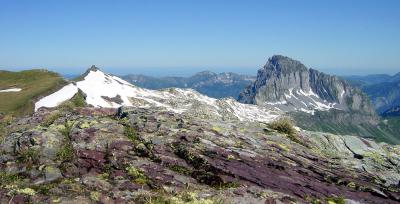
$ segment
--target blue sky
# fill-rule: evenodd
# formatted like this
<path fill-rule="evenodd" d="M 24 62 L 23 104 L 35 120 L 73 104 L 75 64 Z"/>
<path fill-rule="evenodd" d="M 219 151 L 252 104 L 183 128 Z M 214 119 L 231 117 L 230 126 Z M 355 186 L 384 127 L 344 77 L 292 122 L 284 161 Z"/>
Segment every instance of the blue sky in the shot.
<path fill-rule="evenodd" d="M 88 0 L 82 1 L 0 0 L 0 69 L 11 69 L 46 68 L 64 73 L 77 74 L 93 64 L 115 74 L 140 73 L 155 75 L 186 75 L 199 70 L 226 71 L 254 74 L 272 54 L 281 54 L 300 60 L 307 66 L 331 73 L 343 75 L 348 74 L 394 73 L 400 71 L 400 1 L 394 0 L 333 0 L 301 0 L 297 1 L 285 0 L 264 1 L 248 0 L 225 0 L 202 1 L 188 0 L 176 1 L 172 0 L 164 1 L 145 0 L 139 1 L 94 1 Z"/>

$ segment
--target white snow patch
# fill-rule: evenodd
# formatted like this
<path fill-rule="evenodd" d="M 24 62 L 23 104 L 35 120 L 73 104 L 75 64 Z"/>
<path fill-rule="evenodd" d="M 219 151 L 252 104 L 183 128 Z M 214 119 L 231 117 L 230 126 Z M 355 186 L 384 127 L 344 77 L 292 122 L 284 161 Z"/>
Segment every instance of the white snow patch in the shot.
<path fill-rule="evenodd" d="M 319 98 L 319 97 L 316 93 L 315 94 L 312 90 L 311 88 L 308 92 L 304 92 L 301 88 L 299 91 L 302 95 L 310 97 L 311 96 L 315 96 L 313 97 Z"/>
<path fill-rule="evenodd" d="M 278 101 L 276 102 L 265 102 L 265 104 L 270 105 L 283 105 L 287 104 L 287 101 Z"/>
<path fill-rule="evenodd" d="M 12 88 L 8 89 L 0 90 L 0 92 L 18 92 L 22 90 L 21 88 Z"/>
<path fill-rule="evenodd" d="M 41 99 L 37 102 L 35 104 L 35 111 L 41 107 L 54 107 L 60 104 L 65 101 L 70 99 L 78 92 L 78 88 L 73 84 L 68 84 L 61 89 L 56 92 Z"/>
<path fill-rule="evenodd" d="M 231 109 L 233 110 L 233 114 L 241 121 L 247 120 L 254 121 L 270 122 L 274 120 L 280 116 L 280 112 L 275 111 L 267 110 L 256 105 L 247 104 L 243 104 L 236 101 L 232 99 L 226 99 L 227 104 L 229 104 Z"/>
<path fill-rule="evenodd" d="M 343 97 L 345 93 L 345 90 L 342 90 L 341 95 L 340 93 L 340 98 L 344 98 Z"/>

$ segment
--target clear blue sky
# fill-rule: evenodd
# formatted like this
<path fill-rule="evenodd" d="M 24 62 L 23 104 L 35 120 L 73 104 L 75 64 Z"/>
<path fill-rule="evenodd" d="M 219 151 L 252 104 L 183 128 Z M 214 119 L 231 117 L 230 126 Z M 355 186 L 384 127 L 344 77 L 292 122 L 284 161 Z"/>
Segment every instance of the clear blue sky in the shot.
<path fill-rule="evenodd" d="M 93 64 L 117 74 L 126 73 L 138 73 L 168 75 L 184 75 L 198 70 L 231 71 L 254 74 L 272 54 L 282 54 L 300 60 L 306 65 L 329 73 L 346 74 L 394 73 L 400 71 L 400 0 L 388 0 L 301 0 L 297 1 L 287 0 L 262 1 L 250 0 L 214 0 L 206 1 L 184 0 L 180 1 L 168 0 L 117 1 L 31 0 L 0 0 L 0 69 L 24 69 L 37 67 L 46 68 L 64 73 L 76 74 Z"/>

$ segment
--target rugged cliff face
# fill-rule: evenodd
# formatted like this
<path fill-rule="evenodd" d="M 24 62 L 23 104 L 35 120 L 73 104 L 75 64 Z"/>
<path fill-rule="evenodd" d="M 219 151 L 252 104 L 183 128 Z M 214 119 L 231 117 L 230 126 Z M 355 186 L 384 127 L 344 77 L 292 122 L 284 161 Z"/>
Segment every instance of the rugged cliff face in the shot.
<path fill-rule="evenodd" d="M 300 62 L 284 56 L 276 55 L 269 59 L 266 65 L 258 71 L 257 77 L 256 81 L 247 87 L 239 96 L 239 101 L 243 103 L 255 104 L 266 108 L 284 112 L 295 119 L 297 125 L 303 129 L 329 132 L 337 134 L 352 134 L 361 136 L 374 138 L 378 140 L 393 143 L 398 143 L 398 137 L 393 130 L 379 122 L 379 118 L 370 102 L 369 98 L 359 89 L 351 86 L 348 82 L 337 77 L 326 74 L 313 69 L 309 69 Z"/>
<path fill-rule="evenodd" d="M 322 111 L 326 111 L 332 109 L 336 109 L 346 111 L 358 111 L 364 114 L 375 115 L 374 111 L 367 97 L 358 89 L 354 88 L 344 81 L 335 76 L 328 75 L 313 69 L 309 69 L 300 62 L 284 56 L 276 55 L 269 59 L 266 65 L 258 71 L 257 80 L 249 86 L 240 94 L 239 99 L 241 102 L 267 106 L 285 111 L 299 111 L 313 113 L 317 110 Z"/>

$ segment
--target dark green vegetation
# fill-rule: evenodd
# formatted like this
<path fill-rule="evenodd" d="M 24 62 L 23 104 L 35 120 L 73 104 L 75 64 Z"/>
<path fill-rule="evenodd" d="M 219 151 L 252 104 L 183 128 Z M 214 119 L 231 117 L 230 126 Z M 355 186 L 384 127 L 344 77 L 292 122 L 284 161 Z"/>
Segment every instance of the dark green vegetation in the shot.
<path fill-rule="evenodd" d="M 0 114 L 10 114 L 16 116 L 27 114 L 32 114 L 34 107 L 34 101 L 40 97 L 48 94 L 54 91 L 64 85 L 65 81 L 56 73 L 51 72 L 44 70 L 29 70 L 25 71 L 16 72 L 4 71 L 0 71 L 0 90 L 11 88 L 19 88 L 23 89 L 19 92 L 10 92 L 0 93 Z"/>
<path fill-rule="evenodd" d="M 363 121 L 363 118 L 356 117 L 348 113 L 344 113 L 340 111 L 333 110 L 328 112 L 316 112 L 315 115 L 312 115 L 300 112 L 292 113 L 291 114 L 296 122 L 296 125 L 303 129 L 307 130 L 325 132 L 342 135 L 355 135 L 360 136 L 366 138 L 370 138 L 378 142 L 385 142 L 391 144 L 400 144 L 400 122 L 399 124 L 400 118 L 393 117 L 378 119 L 375 123 L 367 121 Z"/>

